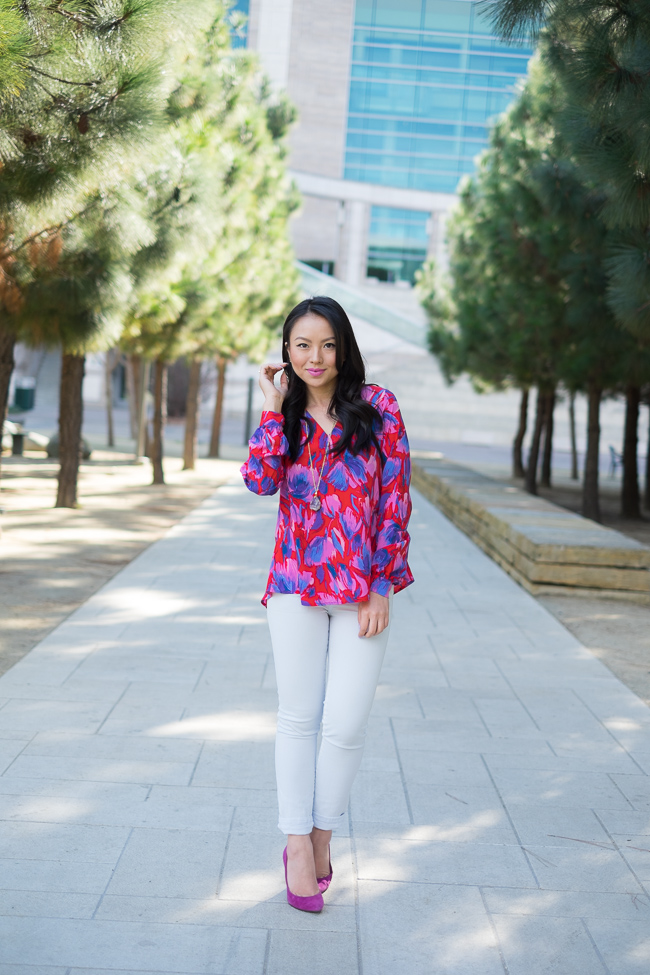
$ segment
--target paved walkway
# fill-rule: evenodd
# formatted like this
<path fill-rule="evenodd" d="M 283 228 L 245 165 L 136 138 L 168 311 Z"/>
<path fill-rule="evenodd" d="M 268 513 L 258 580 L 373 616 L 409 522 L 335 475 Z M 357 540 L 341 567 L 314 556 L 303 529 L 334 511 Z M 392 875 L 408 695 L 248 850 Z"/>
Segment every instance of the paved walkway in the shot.
<path fill-rule="evenodd" d="M 531 598 L 420 497 L 416 499 L 412 564 L 418 584 L 397 598 L 393 635 L 371 723 L 368 747 L 351 802 L 350 831 L 333 842 L 334 883 L 323 914 L 312 917 L 290 910 L 284 901 L 272 762 L 275 700 L 269 642 L 260 598 L 272 542 L 276 500 L 254 498 L 237 484 L 221 490 L 125 569 L 0 680 L 0 975 L 218 975 L 648 975 L 650 962 L 650 726 L 648 709 Z"/>

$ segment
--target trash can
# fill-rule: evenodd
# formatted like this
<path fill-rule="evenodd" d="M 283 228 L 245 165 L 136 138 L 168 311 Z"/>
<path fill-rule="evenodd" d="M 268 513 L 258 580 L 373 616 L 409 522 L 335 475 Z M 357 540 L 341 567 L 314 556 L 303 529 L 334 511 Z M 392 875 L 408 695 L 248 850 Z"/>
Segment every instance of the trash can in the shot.
<path fill-rule="evenodd" d="M 24 450 L 24 432 L 17 432 L 12 434 L 12 455 L 17 456 L 23 456 Z"/>
<path fill-rule="evenodd" d="M 26 411 L 33 409 L 35 404 L 35 388 L 36 382 L 35 378 L 29 377 L 24 377 L 16 381 L 14 396 L 14 404 L 16 408 Z"/>

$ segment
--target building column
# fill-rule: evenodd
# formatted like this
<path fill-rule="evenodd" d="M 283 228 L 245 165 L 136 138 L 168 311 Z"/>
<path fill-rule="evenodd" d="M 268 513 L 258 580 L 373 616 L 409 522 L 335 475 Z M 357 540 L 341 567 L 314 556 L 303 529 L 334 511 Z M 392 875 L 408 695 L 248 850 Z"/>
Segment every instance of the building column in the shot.
<path fill-rule="evenodd" d="M 427 251 L 427 257 L 433 259 L 439 268 L 445 269 L 448 264 L 448 258 L 445 243 L 445 232 L 446 222 L 448 215 L 448 211 L 433 211 L 430 215 L 428 229 L 429 233 Z"/>
<path fill-rule="evenodd" d="M 288 86 L 293 6 L 293 0 L 251 0 L 249 16 L 249 45 L 258 51 L 262 65 L 275 90 L 286 90 Z"/>
<path fill-rule="evenodd" d="M 337 270 L 337 276 L 352 286 L 358 286 L 365 280 L 367 261 L 367 234 L 369 218 L 369 205 L 363 201 L 357 200 L 345 201 L 345 217 L 341 230 L 341 266 Z"/>

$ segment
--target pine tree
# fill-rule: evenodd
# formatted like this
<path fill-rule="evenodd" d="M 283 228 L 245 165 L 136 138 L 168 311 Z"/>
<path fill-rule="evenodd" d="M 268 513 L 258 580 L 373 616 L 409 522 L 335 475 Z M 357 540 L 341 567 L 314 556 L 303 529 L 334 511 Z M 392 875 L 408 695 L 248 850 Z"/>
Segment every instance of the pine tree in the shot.
<path fill-rule="evenodd" d="M 283 139 L 293 111 L 283 102 L 273 101 L 251 55 L 231 52 L 228 25 L 220 13 L 183 68 L 180 79 L 170 96 L 167 112 L 172 127 L 160 164 L 146 175 L 140 188 L 154 204 L 157 226 L 154 243 L 135 256 L 135 300 L 123 337 L 127 347 L 164 364 L 183 354 L 191 359 L 193 376 L 186 420 L 185 468 L 194 466 L 200 361 L 209 356 L 228 358 L 239 353 L 264 354 L 280 318 L 295 297 L 297 277 L 287 236 L 287 220 L 297 202 L 285 176 Z M 154 471 L 156 483 L 163 478 L 161 465 Z M 163 449 L 155 442 L 154 453 L 159 457 Z M 156 415 L 156 431 L 164 427 Z"/>
<path fill-rule="evenodd" d="M 535 492 L 535 475 L 543 428 L 547 429 L 541 478 L 549 484 L 554 390 L 559 381 L 569 390 L 586 392 L 589 404 L 588 442 L 582 505 L 584 515 L 600 520 L 598 491 L 600 402 L 605 394 L 616 392 L 621 383 L 637 382 L 644 366 L 635 340 L 617 327 L 607 301 L 607 257 L 611 233 L 600 218 L 604 194 L 585 184 L 554 119 L 562 109 L 562 93 L 553 74 L 544 65 L 533 62 L 529 82 L 505 118 L 495 125 L 491 148 L 484 156 L 476 179 L 466 188 L 451 226 L 452 313 L 436 298 L 429 300 L 429 311 L 434 313 L 431 342 L 447 373 L 464 370 L 492 384 L 538 385 L 537 407 L 527 473 L 527 488 Z M 442 322 L 435 320 L 436 301 L 442 312 Z"/>
<path fill-rule="evenodd" d="M 2 13 L 10 13 L 13 36 L 19 35 L 10 59 L 0 58 L 0 64 L 15 66 L 10 74 L 14 81 L 0 89 L 0 226 L 2 230 L 0 296 L 0 412 L 4 413 L 13 360 L 13 345 L 18 337 L 34 342 L 42 325 L 30 311 L 34 304 L 26 293 L 33 278 L 42 290 L 48 280 L 54 289 L 54 267 L 63 254 L 61 244 L 75 235 L 67 230 L 94 208 L 109 189 L 107 174 L 112 170 L 120 180 L 120 153 L 141 151 L 159 119 L 166 80 L 160 68 L 165 43 L 178 28 L 179 0 L 114 0 L 110 4 L 79 0 L 67 5 L 61 0 L 24 0 L 19 5 L 6 5 Z M 87 317 L 74 311 L 71 320 L 81 327 L 72 346 L 81 342 Z M 76 433 L 64 438 L 59 449 L 78 451 Z M 62 278 L 76 291 L 68 275 L 79 252 L 62 269 Z M 82 369 L 73 370 L 78 404 Z M 75 471 L 75 461 L 64 461 L 65 470 Z M 61 307 L 62 290 L 54 301 Z M 76 492 L 65 490 L 67 498 Z"/>
<path fill-rule="evenodd" d="M 645 350 L 650 342 L 650 270 L 646 258 L 650 233 L 650 156 L 646 134 L 650 97 L 650 7 L 642 0 L 627 0 L 614 4 L 606 0 L 587 3 L 583 0 L 495 0 L 490 5 L 498 32 L 510 37 L 541 33 L 541 54 L 557 75 L 563 90 L 564 107 L 556 121 L 570 152 L 580 165 L 582 178 L 603 189 L 602 218 L 610 230 L 606 263 L 608 278 L 608 302 L 619 323 L 637 336 Z M 639 513 L 635 447 L 636 439 L 638 385 L 628 383 L 622 511 L 629 517 Z"/>
<path fill-rule="evenodd" d="M 532 175 L 555 135 L 550 120 L 548 80 L 538 71 L 509 112 L 497 122 L 490 135 L 490 148 L 480 158 L 477 175 L 461 189 L 459 205 L 449 224 L 452 326 L 443 323 L 432 322 L 430 341 L 432 351 L 441 356 L 443 369 L 448 375 L 467 370 L 476 383 L 498 388 L 509 384 L 519 387 L 525 396 L 532 386 L 538 386 L 536 416 L 526 475 L 527 490 L 537 492 L 537 468 L 544 422 L 558 379 L 566 326 L 566 286 L 559 267 L 571 246 L 567 229 L 541 198 Z M 518 474 L 522 461 L 515 455 L 513 466 Z M 522 437 L 521 420 L 515 447 Z"/>

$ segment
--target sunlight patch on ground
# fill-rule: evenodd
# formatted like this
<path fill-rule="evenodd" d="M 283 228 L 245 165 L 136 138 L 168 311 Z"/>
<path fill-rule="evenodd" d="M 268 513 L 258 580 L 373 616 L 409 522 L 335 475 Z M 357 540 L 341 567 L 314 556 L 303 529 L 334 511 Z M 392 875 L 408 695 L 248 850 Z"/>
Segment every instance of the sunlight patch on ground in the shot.
<path fill-rule="evenodd" d="M 444 827 L 439 825 L 421 826 L 416 826 L 405 832 L 403 839 L 415 843 L 425 845 L 437 841 L 455 841 L 462 840 L 469 830 L 473 832 L 479 830 L 497 827 L 502 824 L 500 813 L 496 811 L 492 812 L 486 811 L 470 816 L 466 822 L 452 826 Z"/>
<path fill-rule="evenodd" d="M 191 717 L 149 729 L 146 734 L 153 737 L 185 737 L 213 739 L 227 741 L 260 741 L 273 740 L 276 728 L 276 715 L 263 712 L 237 711 L 210 713 Z"/>

